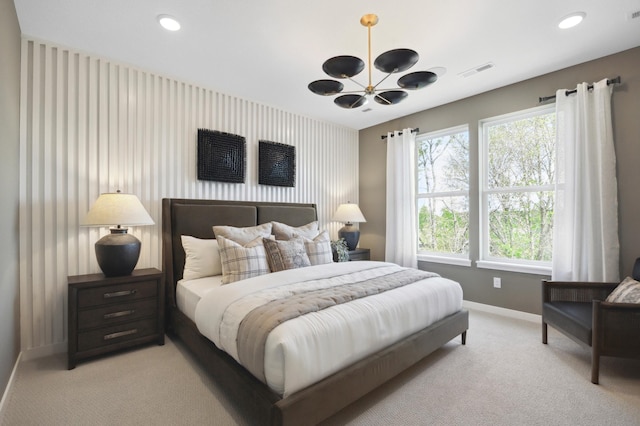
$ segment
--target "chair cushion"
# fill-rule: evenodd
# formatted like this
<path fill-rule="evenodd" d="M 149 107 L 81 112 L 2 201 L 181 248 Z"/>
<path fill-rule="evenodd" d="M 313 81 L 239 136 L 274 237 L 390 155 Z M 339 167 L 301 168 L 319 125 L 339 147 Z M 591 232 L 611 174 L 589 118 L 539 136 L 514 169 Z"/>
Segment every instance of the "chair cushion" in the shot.
<path fill-rule="evenodd" d="M 573 336 L 579 340 L 591 346 L 592 342 L 592 302 L 548 302 L 543 304 L 543 320 L 547 323 Z"/>

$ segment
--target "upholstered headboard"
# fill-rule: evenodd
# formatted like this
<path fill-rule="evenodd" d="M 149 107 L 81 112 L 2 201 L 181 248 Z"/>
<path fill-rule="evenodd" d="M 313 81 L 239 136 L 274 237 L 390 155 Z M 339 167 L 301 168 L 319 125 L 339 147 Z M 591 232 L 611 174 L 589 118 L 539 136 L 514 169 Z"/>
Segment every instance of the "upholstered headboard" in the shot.
<path fill-rule="evenodd" d="M 181 235 L 188 235 L 198 238 L 209 239 L 214 238 L 213 225 L 223 225 L 240 227 L 253 226 L 272 221 L 276 221 L 293 226 L 300 226 L 317 219 L 316 204 L 277 203 L 261 202 L 190 199 L 162 199 L 163 268 L 167 292 L 167 304 L 171 307 L 175 306 L 175 285 L 182 277 L 185 259 L 185 255 L 181 241 Z"/>

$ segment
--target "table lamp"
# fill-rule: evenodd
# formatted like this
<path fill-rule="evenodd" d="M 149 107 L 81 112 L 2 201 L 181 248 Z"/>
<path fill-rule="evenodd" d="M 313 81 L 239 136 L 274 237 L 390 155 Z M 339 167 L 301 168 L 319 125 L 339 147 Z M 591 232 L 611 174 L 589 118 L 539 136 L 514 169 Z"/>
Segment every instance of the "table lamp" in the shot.
<path fill-rule="evenodd" d="M 127 228 L 122 226 L 135 226 L 154 225 L 153 221 L 136 195 L 121 193 L 118 189 L 117 193 L 107 193 L 101 194 L 82 221 L 81 226 L 92 227 L 115 226 L 110 228 L 110 232 L 95 243 L 95 248 L 97 261 L 105 276 L 109 277 L 130 275 L 137 263 L 139 258 L 141 243 L 135 236 L 127 233 Z"/>
<path fill-rule="evenodd" d="M 333 220 L 345 223 L 345 226 L 338 231 L 338 236 L 346 241 L 348 249 L 353 251 L 357 247 L 360 235 L 360 231 L 353 226 L 353 222 L 367 222 L 357 204 L 348 203 L 339 205 L 339 206 L 334 215 Z"/>

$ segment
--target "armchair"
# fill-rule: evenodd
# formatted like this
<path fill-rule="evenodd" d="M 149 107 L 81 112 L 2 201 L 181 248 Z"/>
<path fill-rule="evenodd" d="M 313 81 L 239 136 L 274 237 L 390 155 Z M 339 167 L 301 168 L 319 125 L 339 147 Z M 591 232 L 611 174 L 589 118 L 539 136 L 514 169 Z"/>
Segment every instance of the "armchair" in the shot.
<path fill-rule="evenodd" d="M 611 303 L 605 301 L 609 294 L 617 287 L 619 283 L 562 282 L 542 280 L 542 342 L 546 345 L 548 339 L 547 326 L 550 325 L 578 343 L 586 347 L 591 347 L 592 355 L 591 382 L 595 384 L 599 384 L 599 365 L 601 356 L 609 356 L 629 358 L 640 358 L 640 303 Z M 640 278 L 636 276 L 634 267 L 634 279 Z"/>

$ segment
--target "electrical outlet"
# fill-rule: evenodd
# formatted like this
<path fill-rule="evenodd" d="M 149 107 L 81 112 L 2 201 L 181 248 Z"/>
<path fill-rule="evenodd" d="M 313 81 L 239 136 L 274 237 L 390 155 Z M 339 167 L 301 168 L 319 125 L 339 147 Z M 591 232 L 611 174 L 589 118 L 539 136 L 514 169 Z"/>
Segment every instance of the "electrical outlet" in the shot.
<path fill-rule="evenodd" d="M 499 277 L 494 277 L 493 280 L 493 287 L 496 288 L 501 288 L 501 278 Z"/>

